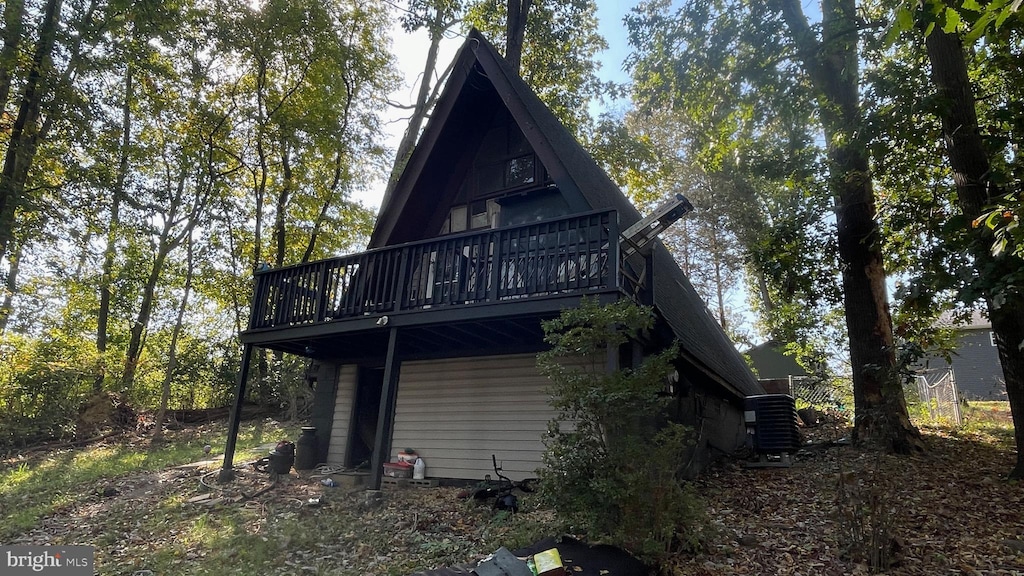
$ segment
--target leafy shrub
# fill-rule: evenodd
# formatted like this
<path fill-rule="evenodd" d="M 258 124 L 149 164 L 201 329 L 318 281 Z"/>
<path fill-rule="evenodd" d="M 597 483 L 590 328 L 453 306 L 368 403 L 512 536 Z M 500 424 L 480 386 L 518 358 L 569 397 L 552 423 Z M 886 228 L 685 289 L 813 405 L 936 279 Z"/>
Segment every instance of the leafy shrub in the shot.
<path fill-rule="evenodd" d="M 74 426 L 79 407 L 90 390 L 96 359 L 95 354 L 85 346 L 64 338 L 48 338 L 30 339 L 25 337 L 5 335 L 0 344 L 0 436 L 0 446 L 24 445 L 46 440 L 69 437 L 74 434 Z"/>
<path fill-rule="evenodd" d="M 677 550 L 696 548 L 703 524 L 702 508 L 692 488 L 682 481 L 680 471 L 693 442 L 690 428 L 664 420 L 668 398 L 660 394 L 673 367 L 671 361 L 679 353 L 675 346 L 645 359 L 640 366 L 610 372 L 605 369 L 606 354 L 653 326 L 652 310 L 624 301 L 602 307 L 586 298 L 578 309 L 564 310 L 560 317 L 544 324 L 545 338 L 553 349 L 538 356 L 538 369 L 551 380 L 552 404 L 559 412 L 559 420 L 551 421 L 546 439 L 545 470 L 541 471 L 541 494 L 561 518 L 595 539 L 619 545 L 647 561 L 658 562 Z"/>

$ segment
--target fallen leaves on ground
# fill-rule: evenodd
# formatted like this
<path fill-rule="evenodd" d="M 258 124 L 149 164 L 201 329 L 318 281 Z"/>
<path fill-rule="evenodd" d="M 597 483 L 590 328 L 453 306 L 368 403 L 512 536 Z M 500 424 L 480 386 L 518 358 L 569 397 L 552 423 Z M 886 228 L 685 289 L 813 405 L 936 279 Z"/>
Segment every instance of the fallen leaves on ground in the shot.
<path fill-rule="evenodd" d="M 840 517 L 838 499 L 841 481 L 861 499 L 859 511 L 868 542 L 872 528 L 884 533 L 875 541 L 888 546 L 889 559 L 876 573 L 906 575 L 965 574 L 1024 575 L 1024 485 L 1003 478 L 1014 462 L 1013 451 L 977 434 L 952 434 L 941 428 L 924 429 L 928 452 L 912 456 L 885 455 L 834 442 L 850 431 L 836 428 L 812 430 L 811 448 L 800 451 L 790 468 L 748 468 L 743 462 L 725 461 L 713 466 L 698 482 L 718 535 L 703 554 L 677 557 L 672 564 L 676 574 L 761 574 L 798 575 L 865 574 L 873 572 L 863 551 L 849 538 L 849 521 Z"/>
<path fill-rule="evenodd" d="M 322 487 L 318 478 L 290 475 L 273 484 L 267 474 L 244 468 L 230 485 L 215 484 L 215 468 L 188 466 L 130 475 L 102 485 L 83 486 L 78 498 L 9 544 L 71 544 L 96 546 L 99 574 L 277 574 L 398 575 L 476 560 L 504 545 L 513 548 L 539 538 L 558 523 L 549 511 L 534 508 L 515 516 L 457 498 L 457 488 L 389 488 L 377 493 L 349 488 Z M 871 571 L 863 551 L 852 545 L 837 505 L 840 482 L 866 503 L 854 511 L 871 516 L 861 526 L 868 531 L 881 522 L 889 558 L 882 573 L 914 576 L 938 574 L 1024 575 L 1024 485 L 1003 479 L 1013 462 L 1013 450 L 978 433 L 953 432 L 938 427 L 924 430 L 929 452 L 911 457 L 883 455 L 831 442 L 848 431 L 839 428 L 809 430 L 808 445 L 789 468 L 747 468 L 742 460 L 728 459 L 713 465 L 697 483 L 713 529 L 703 553 L 676 556 L 665 568 L 669 574 L 749 574 L 812 575 L 866 574 Z"/>

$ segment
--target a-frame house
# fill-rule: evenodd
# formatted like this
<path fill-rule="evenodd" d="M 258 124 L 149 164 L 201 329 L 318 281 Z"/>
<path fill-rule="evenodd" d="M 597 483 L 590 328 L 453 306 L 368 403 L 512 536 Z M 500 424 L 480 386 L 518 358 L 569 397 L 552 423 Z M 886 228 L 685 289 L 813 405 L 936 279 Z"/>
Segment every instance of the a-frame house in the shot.
<path fill-rule="evenodd" d="M 350 466 L 371 460 L 371 488 L 379 486 L 381 465 L 407 446 L 425 459 L 431 477 L 480 479 L 491 470 L 493 454 L 513 479 L 531 476 L 541 464 L 542 436 L 555 411 L 548 405 L 545 380 L 535 369 L 535 354 L 544 348 L 540 323 L 588 297 L 608 302 L 626 298 L 653 304 L 660 321 L 650 339 L 609 355 L 608 366 L 629 365 L 677 338 L 682 349 L 676 365 L 681 379 L 675 386 L 677 416 L 698 429 L 700 456 L 712 448 L 728 452 L 743 442 L 742 398 L 764 392 L 667 250 L 657 241 L 649 253 L 625 257 L 620 248 L 620 232 L 641 218 L 637 210 L 509 65 L 477 31 L 471 32 L 458 54 L 451 76 L 397 186 L 383 201 L 367 252 L 257 273 L 251 321 L 242 338 L 246 346 L 242 384 L 252 345 L 316 358 L 320 364 L 313 421 L 320 440 L 320 461 Z M 234 449 L 230 437 L 227 464 Z"/>

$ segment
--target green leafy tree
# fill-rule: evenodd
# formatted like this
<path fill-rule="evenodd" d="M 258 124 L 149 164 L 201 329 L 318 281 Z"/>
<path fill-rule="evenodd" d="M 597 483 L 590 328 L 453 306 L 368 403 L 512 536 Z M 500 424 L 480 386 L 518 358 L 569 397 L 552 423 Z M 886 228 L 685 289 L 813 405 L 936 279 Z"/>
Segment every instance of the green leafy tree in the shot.
<path fill-rule="evenodd" d="M 691 120 L 690 99 L 679 100 L 676 110 L 662 108 L 658 86 L 643 86 L 648 78 L 637 73 L 637 109 L 628 115 L 626 125 L 633 135 L 647 143 L 657 169 L 646 171 L 658 191 L 684 192 L 698 210 L 665 235 L 665 240 L 712 309 L 717 309 L 720 322 L 727 317 L 725 302 L 727 292 L 738 291 L 746 288 L 759 315 L 759 326 L 770 338 L 799 345 L 807 357 L 820 355 L 819 342 L 828 332 L 822 318 L 829 316 L 839 298 L 833 280 L 837 272 L 827 208 L 829 200 L 816 173 L 813 153 L 797 144 L 804 138 L 780 138 L 775 127 L 786 121 L 752 113 L 752 118 L 765 118 L 763 126 L 751 121 L 730 128 L 736 137 L 717 143 L 709 142 L 708 133 L 699 119 Z M 688 54 L 682 57 L 696 68 L 705 62 Z M 692 101 L 693 106 L 706 106 L 704 98 Z M 789 131 L 799 133 L 791 123 Z M 774 161 L 781 156 L 789 161 Z"/>
<path fill-rule="evenodd" d="M 260 250 L 280 262 L 305 261 L 360 247 L 372 226 L 372 213 L 349 198 L 353 191 L 370 184 L 383 159 L 377 116 L 393 78 L 386 43 L 379 42 L 388 24 L 382 7 L 341 0 L 327 4 L 239 6 L 214 3 L 129 4 L 91 0 L 5 4 L 0 86 L 3 102 L 0 154 L 31 163 L 21 184 L 3 181 L 4 218 L 14 219 L 0 276 L 4 283 L 0 327 L 34 343 L 56 329 L 77 348 L 87 341 L 100 353 L 88 356 L 95 389 L 122 387 L 133 390 L 133 403 L 155 407 L 164 377 L 171 375 L 170 403 L 178 398 L 176 373 L 189 371 L 193 382 L 220 383 L 237 356 L 237 334 L 247 322 L 252 264 Z M 187 312 L 176 335 L 180 354 L 169 354 L 183 294 L 185 237 L 195 233 L 196 252 L 205 256 L 196 263 Z M 266 198 L 257 212 L 251 181 L 262 177 L 258 149 L 264 147 Z M 269 57 L 261 87 L 254 67 L 253 46 Z M 52 48 L 39 44 L 43 25 L 56 27 Z M 21 137 L 10 139 L 19 110 L 27 110 Z M 201 393 L 189 402 L 223 401 L 223 395 Z M 261 98 L 266 111 L 261 129 L 254 119 Z M 219 352 L 204 356 L 193 352 L 202 347 Z M 43 18 L 52 6 L 56 24 Z"/>
<path fill-rule="evenodd" d="M 969 251 L 977 279 L 963 291 L 983 298 L 991 322 L 1013 416 L 1018 450 L 1017 461 L 1010 473 L 1011 478 L 1024 478 L 1024 296 L 1022 261 L 1013 251 L 1005 249 L 1011 238 L 1006 234 L 1014 219 L 1013 210 L 991 211 L 991 206 L 1006 197 L 1006 185 L 1019 177 L 1020 164 L 1016 151 L 1010 145 L 1014 135 L 1019 136 L 1019 120 L 1013 120 L 1012 111 L 1019 107 L 1012 95 L 1018 88 L 990 70 L 973 78 L 964 41 L 974 41 L 987 33 L 989 24 L 994 27 L 986 51 L 1003 56 L 1003 64 L 1012 62 L 1012 40 L 1007 42 L 1006 32 L 998 29 L 1000 24 L 1008 25 L 1010 35 L 1019 34 L 1019 21 L 1014 13 L 1016 6 L 996 1 L 985 7 L 975 2 L 952 5 L 938 1 L 919 4 L 914 14 L 904 5 L 897 10 L 897 30 L 910 19 L 923 34 L 936 101 L 933 111 L 941 122 L 943 141 L 956 194 L 956 204 L 962 217 L 959 222 L 972 224 L 966 231 Z M 998 95 L 993 103 L 981 103 L 977 95 L 980 85 Z M 993 129 L 986 135 L 979 120 L 993 111 Z M 994 250 L 992 236 L 983 222 L 1003 231 Z M 1017 82 L 1022 78 L 1017 65 Z"/>
<path fill-rule="evenodd" d="M 5 327 L 17 300 L 19 272 L 25 269 L 20 263 L 31 256 L 31 251 L 54 214 L 49 208 L 59 203 L 59 195 L 52 194 L 78 165 L 79 155 L 71 154 L 72 142 L 51 136 L 70 132 L 84 137 L 92 131 L 86 95 L 90 89 L 82 70 L 104 67 L 102 58 L 95 56 L 104 52 L 107 34 L 117 27 L 110 5 L 101 1 L 69 2 L 50 0 L 39 4 L 16 0 L 4 4 L 3 46 L 0 50 L 0 154 L 4 158 L 0 175 L 0 264 L 6 263 L 6 270 L 0 268 L 5 288 L 4 303 L 0 311 L 0 325 Z"/>
<path fill-rule="evenodd" d="M 641 365 L 608 372 L 605 361 L 623 345 L 654 326 L 653 311 L 627 301 L 601 306 L 595 301 L 583 298 L 580 307 L 564 310 L 559 318 L 544 322 L 545 340 L 552 348 L 538 356 L 538 369 L 551 380 L 552 405 L 559 411 L 559 418 L 551 422 L 546 440 L 545 467 L 541 472 L 541 490 L 560 517 L 594 538 L 607 539 L 653 562 L 681 549 L 693 549 L 698 543 L 703 514 L 691 488 L 682 481 L 681 472 L 692 444 L 688 428 L 666 420 L 669 398 L 662 394 L 678 350 L 675 346 L 646 358 Z"/>
<path fill-rule="evenodd" d="M 225 5 L 217 16 L 216 45 L 237 74 L 226 95 L 238 106 L 232 115 L 231 146 L 226 149 L 240 169 L 232 185 L 238 187 L 223 206 L 233 270 L 242 272 L 242 281 L 249 281 L 249 272 L 264 262 L 277 266 L 319 258 L 339 250 L 355 248 L 368 236 L 372 213 L 347 198 L 353 190 L 368 184 L 383 166 L 384 150 L 379 143 L 379 110 L 394 81 L 392 59 L 381 40 L 388 22 L 385 7 L 344 0 L 326 4 L 314 2 L 266 2 L 259 6 Z M 259 382 L 252 388 L 263 403 L 279 402 L 278 389 L 284 385 L 262 354 L 258 363 Z M 250 293 L 228 287 L 239 322 Z M 276 366 L 284 365 L 279 354 L 273 361 Z M 234 214 L 246 214 L 246 220 L 239 220 Z"/>
<path fill-rule="evenodd" d="M 463 10 L 462 2 L 455 0 L 409 0 L 409 10 L 401 17 L 403 30 L 410 33 L 423 29 L 427 31 L 429 43 L 423 69 L 416 92 L 416 100 L 410 105 L 396 103 L 392 105 L 410 110 L 409 122 L 397 148 L 384 198 L 388 197 L 398 182 L 411 154 L 430 111 L 433 107 L 450 69 L 437 75 L 438 54 L 442 40 L 461 19 Z"/>
<path fill-rule="evenodd" d="M 761 134 L 792 147 L 802 167 L 792 172 L 797 178 L 814 170 L 798 152 L 814 152 L 807 146 L 808 136 L 818 136 L 794 121 L 810 111 L 818 123 L 824 143 L 823 163 L 827 189 L 835 201 L 835 244 L 839 257 L 856 407 L 855 436 L 862 442 L 877 443 L 903 453 L 920 447 L 917 431 L 909 421 L 895 357 L 895 346 L 887 304 L 884 270 L 867 145 L 862 139 L 864 117 L 859 98 L 859 41 L 861 24 L 853 0 L 825 0 L 821 5 L 822 21 L 813 26 L 804 14 L 800 3 L 792 0 L 719 2 L 702 0 L 688 3 L 675 12 L 663 1 L 642 5 L 630 21 L 631 35 L 640 56 L 636 59 L 651 94 L 659 92 L 664 105 L 685 109 L 693 123 L 703 127 L 714 150 L 734 150 L 727 143 L 735 136 L 749 133 L 737 129 L 766 117 L 782 121 Z M 695 55 L 700 49 L 705 65 L 692 68 L 683 54 Z M 766 156 L 785 160 L 790 155 Z M 777 154 L 778 146 L 767 149 Z"/>
<path fill-rule="evenodd" d="M 526 13 L 525 29 L 523 33 L 521 64 L 517 67 L 522 77 L 562 123 L 578 136 L 588 132 L 591 123 L 587 106 L 591 99 L 602 94 L 608 88 L 596 76 L 598 54 L 608 46 L 605 41 L 597 32 L 596 5 L 592 0 L 561 0 L 557 2 L 520 3 L 519 19 Z M 470 6 L 465 17 L 466 23 L 477 28 L 497 46 L 507 46 L 508 3 L 494 0 L 483 0 Z"/>

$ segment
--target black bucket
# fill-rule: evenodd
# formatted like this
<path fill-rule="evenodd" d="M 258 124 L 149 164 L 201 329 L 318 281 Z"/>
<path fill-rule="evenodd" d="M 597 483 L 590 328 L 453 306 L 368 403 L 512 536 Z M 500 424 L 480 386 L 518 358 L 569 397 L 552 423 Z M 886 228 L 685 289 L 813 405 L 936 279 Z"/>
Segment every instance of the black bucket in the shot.
<path fill-rule="evenodd" d="M 270 452 L 269 457 L 270 471 L 274 473 L 284 475 L 289 474 L 291 468 L 295 460 L 295 447 L 293 443 L 286 441 L 282 441 L 277 444 L 275 449 Z"/>

